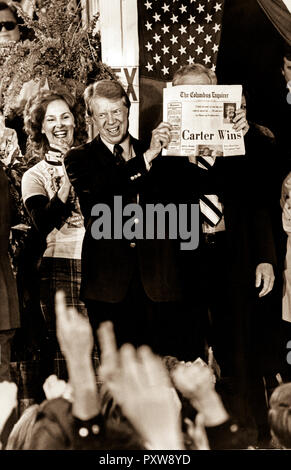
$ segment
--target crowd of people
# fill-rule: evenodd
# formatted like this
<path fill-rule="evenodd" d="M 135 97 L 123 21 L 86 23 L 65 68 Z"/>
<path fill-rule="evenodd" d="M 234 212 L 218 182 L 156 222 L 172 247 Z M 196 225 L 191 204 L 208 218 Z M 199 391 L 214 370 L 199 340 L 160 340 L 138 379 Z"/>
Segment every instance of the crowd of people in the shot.
<path fill-rule="evenodd" d="M 46 398 L 43 402 L 28 407 L 2 442 L 7 450 L 194 450 L 254 449 L 238 422 L 230 416 L 215 388 L 217 377 L 211 364 L 206 364 L 199 360 L 192 362 L 177 361 L 172 358 L 155 355 L 148 346 L 135 347 L 126 343 L 118 350 L 112 322 L 102 322 L 97 333 L 100 346 L 100 363 L 99 372 L 103 385 L 98 389 L 91 356 L 94 340 L 90 322 L 73 307 L 67 308 L 64 291 L 56 294 L 56 331 L 60 347 L 65 357 L 69 373 L 68 382 L 59 379 L 54 375 L 49 376 L 43 386 Z M 290 448 L 290 382 L 276 388 L 270 399 L 269 419 L 274 445 L 282 449 Z M 0 387 L 0 431 L 2 435 L 9 417 L 17 405 L 17 386 L 10 382 L 1 382 Z"/>
<path fill-rule="evenodd" d="M 130 100 L 122 85 L 115 79 L 94 81 L 86 89 L 82 100 L 75 97 L 64 87 L 34 90 L 25 105 L 23 116 L 25 143 L 16 140 L 17 133 L 1 120 L 0 199 L 0 348 L 0 431 L 2 446 L 6 449 L 128 449 L 241 449 L 261 447 L 289 448 L 291 444 L 289 417 L 291 390 L 286 346 L 291 318 L 290 234 L 291 230 L 291 177 L 276 162 L 276 139 L 270 130 L 247 119 L 247 97 L 243 96 L 240 110 L 232 102 L 225 112 L 225 119 L 244 136 L 246 154 L 224 158 L 206 148 L 196 157 L 162 157 L 162 150 L 170 144 L 172 125 L 163 121 L 153 130 L 149 142 L 139 141 L 129 134 Z M 199 244 L 195 250 L 181 250 L 184 232 L 172 238 L 167 229 L 161 238 L 156 220 L 150 229 L 142 218 L 148 206 L 199 208 Z M 39 368 L 31 405 L 21 413 L 18 405 L 22 397 L 21 387 L 13 382 L 10 369 L 11 353 L 13 358 L 24 351 L 37 350 Z M 200 63 L 178 67 L 172 85 L 217 85 L 215 73 Z M 0 1 L 0 40 L 19 40 L 18 25 L 12 9 Z M 89 142 L 86 115 L 93 123 L 97 136 Z M 131 216 L 138 205 L 141 217 Z M 278 260 L 286 257 L 284 270 Z"/>

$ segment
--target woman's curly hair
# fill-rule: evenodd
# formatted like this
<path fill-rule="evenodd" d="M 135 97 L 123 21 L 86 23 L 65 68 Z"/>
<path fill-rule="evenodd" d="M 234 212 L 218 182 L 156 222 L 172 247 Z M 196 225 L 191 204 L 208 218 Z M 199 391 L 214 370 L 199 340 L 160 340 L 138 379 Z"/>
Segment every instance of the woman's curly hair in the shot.
<path fill-rule="evenodd" d="M 65 101 L 74 117 L 75 122 L 74 137 L 74 146 L 80 145 L 86 142 L 88 137 L 86 126 L 85 113 L 85 106 L 82 98 L 76 99 L 67 89 L 59 87 L 52 90 L 41 90 L 27 101 L 24 111 L 24 128 L 29 138 L 30 151 L 31 150 L 43 157 L 49 148 L 49 143 L 46 136 L 42 131 L 42 126 L 47 108 L 49 103 L 56 100 L 61 100 Z"/>

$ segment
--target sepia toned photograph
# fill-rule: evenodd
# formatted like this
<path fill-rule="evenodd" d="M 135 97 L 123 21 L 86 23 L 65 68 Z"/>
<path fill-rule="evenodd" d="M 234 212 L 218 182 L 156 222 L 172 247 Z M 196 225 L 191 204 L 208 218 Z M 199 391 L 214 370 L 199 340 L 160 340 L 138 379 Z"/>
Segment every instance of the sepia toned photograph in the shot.
<path fill-rule="evenodd" d="M 0 6 L 0 463 L 3 467 L 18 456 L 31 459 L 55 456 L 68 462 L 134 469 L 149 465 L 193 467 L 222 451 L 225 457 L 284 455 L 291 449 L 291 103 L 291 0 L 2 0 Z"/>

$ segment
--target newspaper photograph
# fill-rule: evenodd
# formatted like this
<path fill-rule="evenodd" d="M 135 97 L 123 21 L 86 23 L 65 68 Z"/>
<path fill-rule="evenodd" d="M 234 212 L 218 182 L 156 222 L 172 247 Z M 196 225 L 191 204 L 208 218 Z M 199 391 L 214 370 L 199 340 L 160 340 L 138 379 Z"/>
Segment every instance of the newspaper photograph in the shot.
<path fill-rule="evenodd" d="M 181 85 L 163 89 L 163 120 L 170 123 L 172 127 L 171 133 L 172 137 L 171 141 L 167 148 L 163 150 L 163 155 L 182 156 L 196 156 L 200 155 L 219 156 L 245 155 L 245 151 L 244 140 L 242 131 L 237 132 L 233 128 L 233 119 L 237 110 L 241 107 L 242 89 L 241 85 Z"/>

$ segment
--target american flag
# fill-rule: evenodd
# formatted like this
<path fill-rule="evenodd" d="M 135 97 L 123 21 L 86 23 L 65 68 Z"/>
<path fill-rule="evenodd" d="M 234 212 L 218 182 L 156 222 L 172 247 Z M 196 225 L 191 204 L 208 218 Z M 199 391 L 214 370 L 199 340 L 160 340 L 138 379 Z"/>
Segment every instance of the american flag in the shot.
<path fill-rule="evenodd" d="M 138 0 L 139 16 L 140 69 L 140 76 L 167 81 L 172 79 L 173 74 L 181 65 L 199 63 L 215 71 L 216 61 L 220 40 L 223 9 L 224 0 L 219 1 L 215 0 Z"/>

